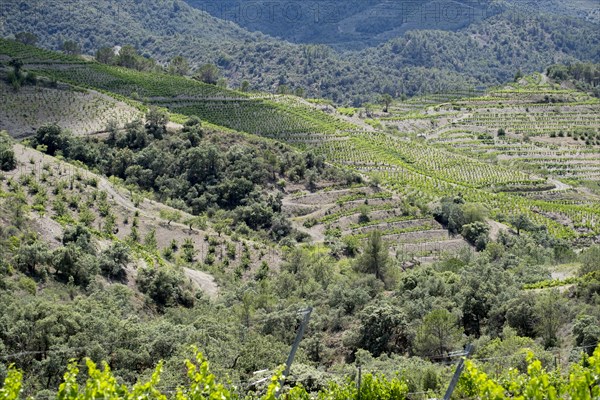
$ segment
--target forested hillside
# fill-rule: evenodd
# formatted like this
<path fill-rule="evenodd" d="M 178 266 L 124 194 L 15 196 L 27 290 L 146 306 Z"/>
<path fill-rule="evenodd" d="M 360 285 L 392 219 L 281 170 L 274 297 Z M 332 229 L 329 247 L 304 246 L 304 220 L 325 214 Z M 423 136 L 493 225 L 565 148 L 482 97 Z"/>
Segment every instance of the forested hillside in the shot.
<path fill-rule="evenodd" d="M 299 2 L 277 2 L 246 0 L 225 0 L 217 3 L 209 0 L 186 0 L 187 3 L 218 18 L 229 20 L 251 31 L 256 31 L 297 43 L 314 43 L 330 45 L 335 48 L 350 49 L 360 49 L 380 44 L 392 38 L 400 36 L 410 30 L 436 30 L 455 31 L 494 16 L 507 7 L 518 7 L 521 13 L 531 15 L 547 14 L 575 17 L 582 20 L 596 23 L 600 22 L 600 15 L 597 4 L 592 0 L 569 1 L 568 5 L 561 1 L 551 0 L 532 2 L 520 0 L 512 0 L 504 2 L 486 1 L 416 1 L 400 0 L 396 1 L 374 0 L 351 1 L 333 0 L 326 2 L 313 1 Z"/>
<path fill-rule="evenodd" d="M 249 30 L 262 32 L 271 36 L 297 43 L 326 44 L 336 48 L 347 49 L 360 49 L 376 45 L 413 29 L 432 29 L 457 30 L 497 13 L 499 8 L 490 2 L 471 2 L 425 1 L 421 2 L 372 0 L 362 1 L 311 1 L 299 3 L 281 3 L 262 1 L 222 1 L 218 3 L 204 0 L 187 0 L 186 2 L 196 8 L 205 11 L 218 18 L 229 20 Z"/>
<path fill-rule="evenodd" d="M 356 105 L 375 100 L 384 92 L 397 97 L 497 84 L 511 78 L 521 69 L 523 73 L 538 71 L 549 64 L 582 61 L 598 61 L 600 41 L 598 25 L 585 19 L 549 13 L 536 13 L 517 5 L 506 4 L 490 6 L 494 11 L 447 29 L 438 21 L 432 26 L 409 26 L 385 35 L 378 46 L 342 53 L 317 42 L 297 45 L 271 38 L 260 33 L 249 33 L 238 26 L 213 17 L 178 0 L 168 4 L 157 1 L 146 2 L 142 5 L 132 1 L 114 3 L 107 1 L 91 4 L 86 2 L 59 0 L 53 2 L 29 3 L 6 3 L 1 11 L 5 22 L 0 27 L 3 36 L 29 32 L 37 36 L 39 45 L 53 49 L 62 49 L 65 41 L 74 49 L 91 55 L 103 47 L 134 45 L 142 55 L 153 58 L 164 65 L 181 54 L 196 68 L 207 63 L 216 65 L 230 86 L 238 88 L 247 80 L 250 89 L 274 92 L 281 90 L 300 90 L 310 97 L 325 97 L 338 102 Z M 355 9 L 349 6 L 348 12 L 359 11 L 368 4 L 374 7 L 384 7 L 380 2 L 371 2 Z M 374 18 L 374 30 L 385 25 L 379 16 L 385 7 Z M 370 23 L 354 15 L 356 25 L 365 29 Z M 286 24 L 285 30 L 297 33 Z M 368 28 L 364 34 L 373 37 Z M 390 24 L 396 21 L 391 13 Z"/>

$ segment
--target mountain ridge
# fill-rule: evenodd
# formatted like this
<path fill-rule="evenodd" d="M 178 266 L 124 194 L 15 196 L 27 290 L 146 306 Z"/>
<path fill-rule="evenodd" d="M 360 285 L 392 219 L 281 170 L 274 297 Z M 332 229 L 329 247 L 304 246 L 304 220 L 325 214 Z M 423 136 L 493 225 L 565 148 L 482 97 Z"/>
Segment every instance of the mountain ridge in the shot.
<path fill-rule="evenodd" d="M 165 64 L 175 56 L 184 55 L 194 67 L 206 63 L 216 64 L 231 86 L 240 87 L 243 81 L 248 81 L 251 89 L 275 92 L 281 87 L 303 90 L 308 97 L 325 97 L 338 102 L 356 106 L 368 101 L 376 101 L 379 95 L 387 93 L 395 97 L 451 90 L 461 90 L 480 85 L 494 85 L 510 80 L 517 71 L 507 65 L 518 65 L 524 73 L 538 71 L 545 65 L 583 61 L 598 61 L 600 56 L 600 32 L 595 24 L 575 18 L 525 13 L 509 9 L 457 30 L 410 30 L 402 35 L 361 51 L 339 52 L 325 45 L 313 44 L 294 44 L 272 38 L 262 33 L 251 33 L 228 21 L 223 21 L 191 7 L 180 0 L 169 2 L 150 0 L 141 4 L 127 0 L 114 9 L 115 2 L 104 0 L 91 6 L 82 0 L 55 0 L 52 4 L 30 2 L 5 4 L 1 11 L 5 21 L 0 34 L 5 36 L 28 30 L 39 36 L 41 46 L 58 50 L 64 40 L 76 40 L 86 53 L 91 54 L 102 46 L 133 44 L 141 54 Z M 100 24 L 90 19 L 90 15 L 99 17 Z"/>

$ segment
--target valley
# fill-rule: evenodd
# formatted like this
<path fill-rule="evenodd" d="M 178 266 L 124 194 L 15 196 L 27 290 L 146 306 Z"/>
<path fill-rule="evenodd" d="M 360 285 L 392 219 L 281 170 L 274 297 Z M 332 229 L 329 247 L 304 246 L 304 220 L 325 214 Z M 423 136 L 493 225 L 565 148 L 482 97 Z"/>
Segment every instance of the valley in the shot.
<path fill-rule="evenodd" d="M 425 2 L 421 5 L 380 1 L 305 3 L 302 7 L 335 7 L 335 19 L 317 25 L 307 13 L 293 21 L 246 20 L 228 10 L 266 7 L 266 2 L 223 1 L 219 10 L 206 0 L 88 3 L 60 0 L 3 4 L 0 15 L 0 131 L 0 399 L 223 399 L 422 400 L 442 397 L 450 385 L 453 399 L 597 399 L 600 363 L 600 107 L 597 18 L 593 3 L 579 0 L 567 7 L 559 2 Z M 472 16 L 445 23 L 406 20 L 426 8 L 469 7 Z M 465 367 L 453 388 L 456 365 Z M 524 13 L 532 7 L 544 7 L 544 13 Z M 283 375 L 293 342 L 289 372 Z"/>

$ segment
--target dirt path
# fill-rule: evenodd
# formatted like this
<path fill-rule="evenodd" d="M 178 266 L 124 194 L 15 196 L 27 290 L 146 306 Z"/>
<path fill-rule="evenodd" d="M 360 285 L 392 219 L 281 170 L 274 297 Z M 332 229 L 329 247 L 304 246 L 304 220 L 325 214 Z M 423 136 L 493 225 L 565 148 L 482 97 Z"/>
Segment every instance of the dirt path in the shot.
<path fill-rule="evenodd" d="M 215 281 L 214 277 L 207 273 L 187 268 L 184 268 L 185 275 L 205 293 L 212 299 L 216 298 L 218 294 L 218 286 Z"/>
<path fill-rule="evenodd" d="M 501 231 L 507 232 L 510 228 L 506 225 L 490 219 L 487 219 L 486 221 L 490 227 L 490 238 L 495 241 L 497 240 L 499 235 Z"/>
<path fill-rule="evenodd" d="M 325 240 L 325 235 L 319 231 L 314 229 L 309 229 L 305 227 L 301 224 L 296 221 L 292 221 L 292 224 L 293 228 L 310 236 L 313 243 L 323 243 Z"/>
<path fill-rule="evenodd" d="M 572 187 L 558 180 L 549 178 L 551 179 L 548 179 L 548 182 L 556 186 L 555 187 L 555 188 L 550 191 L 564 191 L 572 189 Z"/>

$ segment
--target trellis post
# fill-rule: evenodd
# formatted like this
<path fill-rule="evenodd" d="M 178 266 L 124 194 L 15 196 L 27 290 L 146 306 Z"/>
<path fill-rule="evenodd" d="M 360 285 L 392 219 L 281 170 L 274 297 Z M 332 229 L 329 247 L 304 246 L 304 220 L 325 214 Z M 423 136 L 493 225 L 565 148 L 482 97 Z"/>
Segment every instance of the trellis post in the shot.
<path fill-rule="evenodd" d="M 443 400 L 450 400 L 450 399 L 464 368 L 464 363 L 466 358 L 467 358 L 471 355 L 473 348 L 472 344 L 468 344 L 465 350 L 464 357 L 459 360 L 455 373 L 445 394 Z"/>

